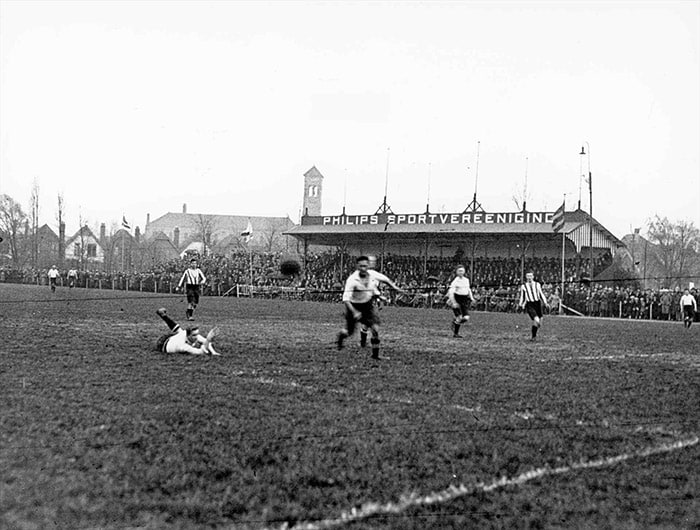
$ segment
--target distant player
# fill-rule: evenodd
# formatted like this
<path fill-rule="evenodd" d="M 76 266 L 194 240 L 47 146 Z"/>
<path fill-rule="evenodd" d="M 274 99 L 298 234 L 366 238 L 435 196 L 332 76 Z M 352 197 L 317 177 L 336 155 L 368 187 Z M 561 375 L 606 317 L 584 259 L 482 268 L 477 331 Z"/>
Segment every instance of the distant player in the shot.
<path fill-rule="evenodd" d="M 201 292 L 201 288 L 206 282 L 206 278 L 202 272 L 198 267 L 197 259 L 193 258 L 190 262 L 189 268 L 183 274 L 178 284 L 177 288 L 181 290 L 184 284 L 188 304 L 186 315 L 188 321 L 194 321 L 194 311 L 198 305 Z"/>
<path fill-rule="evenodd" d="M 526 274 L 526 282 L 520 286 L 520 296 L 519 307 L 525 310 L 533 322 L 531 340 L 536 340 L 537 332 L 542 323 L 543 315 L 543 308 L 549 308 L 547 300 L 542 290 L 541 283 L 534 281 L 534 273 L 530 271 Z"/>
<path fill-rule="evenodd" d="M 383 300 L 379 288 L 383 282 L 388 285 L 393 289 L 399 292 L 406 293 L 384 274 L 375 270 L 377 261 L 376 256 L 368 256 L 368 269 L 367 271 L 378 292 L 373 299 L 376 303 L 377 298 Z M 364 348 L 367 344 L 368 332 L 368 328 L 365 324 L 361 324 L 360 331 L 360 346 Z M 351 276 L 359 276 L 359 271 L 355 271 Z"/>
<path fill-rule="evenodd" d="M 349 276 L 346 282 L 342 300 L 345 307 L 345 326 L 337 335 L 337 348 L 342 350 L 345 339 L 353 334 L 358 323 L 366 326 L 371 333 L 372 359 L 379 359 L 379 327 L 380 321 L 373 301 L 374 297 L 380 295 L 376 282 L 369 275 L 369 258 L 365 256 L 359 256 L 356 261 L 357 270 Z"/>
<path fill-rule="evenodd" d="M 464 265 L 458 265 L 455 270 L 456 276 L 451 283 L 447 292 L 448 302 L 454 313 L 454 318 L 451 323 L 454 338 L 463 338 L 459 333 L 461 325 L 469 321 L 469 313 L 471 305 L 475 300 L 471 291 L 469 279 L 465 276 L 466 270 Z"/>
<path fill-rule="evenodd" d="M 77 280 L 77 271 L 75 268 L 71 268 L 68 272 L 67 278 L 68 280 L 68 284 L 69 288 L 71 288 L 75 287 Z"/>
<path fill-rule="evenodd" d="M 48 276 L 50 288 L 52 292 L 55 292 L 59 275 L 60 275 L 58 270 L 54 264 L 49 270 L 48 272 Z"/>
<path fill-rule="evenodd" d="M 185 329 L 182 328 L 168 316 L 165 308 L 160 308 L 155 312 L 165 321 L 172 333 L 161 336 L 156 343 L 156 350 L 163 353 L 183 353 L 195 355 L 210 354 L 214 356 L 221 355 L 214 348 L 212 342 L 214 338 L 218 333 L 218 328 L 216 327 L 209 331 L 206 338 L 201 335 L 197 326 L 190 326 Z"/>
<path fill-rule="evenodd" d="M 689 289 L 685 289 L 683 295 L 680 300 L 680 306 L 684 321 L 684 328 L 690 328 L 697 310 L 697 303 L 693 295 L 691 295 Z"/>

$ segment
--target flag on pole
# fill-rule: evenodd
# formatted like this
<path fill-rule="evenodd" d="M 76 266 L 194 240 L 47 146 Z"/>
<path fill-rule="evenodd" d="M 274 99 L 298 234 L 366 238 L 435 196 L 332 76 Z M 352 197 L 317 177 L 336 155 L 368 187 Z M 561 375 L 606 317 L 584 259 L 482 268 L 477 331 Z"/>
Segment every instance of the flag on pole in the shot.
<path fill-rule="evenodd" d="M 249 219 L 248 222 L 247 227 L 245 231 L 241 233 L 241 236 L 245 238 L 245 242 L 247 243 L 251 240 L 253 232 L 252 225 Z"/>
<path fill-rule="evenodd" d="M 130 230 L 131 229 L 129 224 L 126 219 L 124 215 L 123 214 L 122 225 L 124 229 Z"/>
<path fill-rule="evenodd" d="M 552 224 L 552 228 L 554 232 L 558 232 L 562 230 L 564 226 L 565 220 L 565 202 L 563 202 L 561 206 L 555 212 L 553 216 Z"/>

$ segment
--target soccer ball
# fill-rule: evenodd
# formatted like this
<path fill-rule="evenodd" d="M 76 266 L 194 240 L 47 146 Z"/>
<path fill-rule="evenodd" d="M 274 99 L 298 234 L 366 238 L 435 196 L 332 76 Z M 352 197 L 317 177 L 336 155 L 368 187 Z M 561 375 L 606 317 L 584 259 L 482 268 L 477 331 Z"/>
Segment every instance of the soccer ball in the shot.
<path fill-rule="evenodd" d="M 288 276 L 292 276 L 296 275 L 300 272 L 301 268 L 300 264 L 295 260 L 289 259 L 284 261 L 280 265 L 280 271 L 282 275 Z"/>

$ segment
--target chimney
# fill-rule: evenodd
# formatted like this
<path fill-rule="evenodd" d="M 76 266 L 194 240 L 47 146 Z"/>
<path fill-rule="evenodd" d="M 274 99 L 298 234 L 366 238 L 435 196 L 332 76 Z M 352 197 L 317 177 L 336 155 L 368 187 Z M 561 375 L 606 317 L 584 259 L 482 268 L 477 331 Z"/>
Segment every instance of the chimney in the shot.
<path fill-rule="evenodd" d="M 147 213 L 146 224 L 146 229 L 150 223 L 150 213 Z"/>
<path fill-rule="evenodd" d="M 182 212 L 184 214 L 188 213 L 187 212 L 187 207 L 186 203 L 183 203 Z"/>
<path fill-rule="evenodd" d="M 175 247 L 179 249 L 179 247 L 180 231 L 178 227 L 176 227 L 173 232 L 173 243 Z"/>
<path fill-rule="evenodd" d="M 139 243 L 140 241 L 140 229 L 137 225 L 135 228 L 135 235 L 134 235 L 136 243 Z"/>
<path fill-rule="evenodd" d="M 100 228 L 100 232 L 99 241 L 103 246 L 106 240 L 106 227 L 105 223 L 101 223 Z"/>

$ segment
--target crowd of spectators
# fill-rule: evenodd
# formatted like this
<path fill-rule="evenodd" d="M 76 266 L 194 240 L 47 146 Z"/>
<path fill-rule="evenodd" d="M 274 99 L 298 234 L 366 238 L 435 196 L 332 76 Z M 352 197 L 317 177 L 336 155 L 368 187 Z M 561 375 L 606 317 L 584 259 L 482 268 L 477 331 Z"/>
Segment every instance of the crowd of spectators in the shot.
<path fill-rule="evenodd" d="M 524 271 L 533 270 L 541 283 L 553 311 L 558 311 L 561 300 L 567 312 L 594 316 L 639 319 L 679 320 L 680 289 L 662 290 L 642 289 L 633 282 L 590 282 L 590 264 L 584 257 L 567 260 L 564 267 L 564 295 L 561 299 L 561 261 L 554 258 L 477 258 L 472 261 L 460 255 L 448 257 L 426 257 L 389 254 L 380 258 L 379 268 L 409 294 L 385 293 L 392 304 L 416 307 L 444 307 L 445 295 L 457 263 L 464 263 L 476 299 L 475 310 L 513 312 L 517 310 L 518 291 Z M 211 255 L 199 258 L 199 265 L 207 277 L 206 295 L 236 295 L 241 294 L 272 297 L 281 296 L 300 299 L 324 301 L 340 301 L 345 278 L 354 270 L 354 257 L 337 252 L 309 253 L 301 274 L 291 279 L 280 274 L 280 261 L 289 258 L 281 253 L 239 252 L 224 256 Z M 78 271 L 77 287 L 158 292 L 173 292 L 190 259 L 186 256 L 139 272 Z M 0 282 L 47 284 L 46 271 L 31 269 L 16 270 L 0 267 Z M 598 274 L 611 264 L 612 256 L 605 254 L 595 260 L 593 273 Z M 58 284 L 68 286 L 67 270 L 63 270 Z M 695 294 L 700 305 L 700 292 Z"/>

